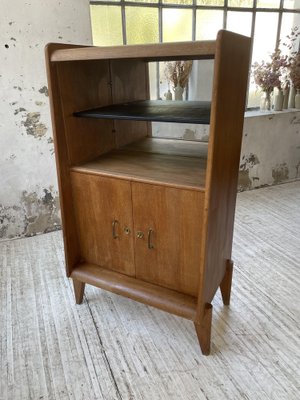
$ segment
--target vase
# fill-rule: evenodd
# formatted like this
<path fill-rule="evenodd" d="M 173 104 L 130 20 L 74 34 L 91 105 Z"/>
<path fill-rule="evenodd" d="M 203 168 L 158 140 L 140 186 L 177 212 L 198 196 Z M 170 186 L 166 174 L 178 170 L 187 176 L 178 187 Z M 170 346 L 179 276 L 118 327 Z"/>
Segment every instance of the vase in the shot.
<path fill-rule="evenodd" d="M 282 89 L 278 89 L 277 93 L 274 98 L 274 111 L 282 111 L 283 107 L 284 97 Z"/>
<path fill-rule="evenodd" d="M 272 110 L 271 109 L 271 93 L 269 92 L 263 92 L 262 97 L 261 95 L 260 106 L 260 111 L 264 112 Z"/>
<path fill-rule="evenodd" d="M 167 101 L 168 100 L 172 100 L 172 94 L 170 90 L 167 91 L 169 92 L 164 93 L 164 95 Z"/>
<path fill-rule="evenodd" d="M 291 87 L 287 86 L 283 89 L 283 94 L 284 98 L 283 103 L 283 109 L 287 109 L 288 108 L 288 104 L 289 96 L 290 88 Z"/>
<path fill-rule="evenodd" d="M 298 89 L 297 88 L 297 92 L 295 96 L 295 107 L 296 109 L 300 109 L 300 90 Z"/>
<path fill-rule="evenodd" d="M 290 88 L 289 99 L 288 104 L 288 108 L 295 108 L 295 89 L 292 85 Z"/>
<path fill-rule="evenodd" d="M 181 86 L 177 85 L 174 90 L 175 96 L 175 100 L 180 101 L 184 100 L 183 99 L 183 93 L 184 89 Z"/>

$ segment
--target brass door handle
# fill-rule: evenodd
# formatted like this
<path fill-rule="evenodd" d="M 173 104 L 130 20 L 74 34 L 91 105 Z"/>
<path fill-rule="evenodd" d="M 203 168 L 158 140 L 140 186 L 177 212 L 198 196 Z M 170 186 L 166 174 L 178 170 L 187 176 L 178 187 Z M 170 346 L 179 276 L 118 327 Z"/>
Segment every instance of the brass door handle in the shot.
<path fill-rule="evenodd" d="M 116 225 L 119 224 L 119 221 L 115 219 L 114 219 L 112 223 L 112 235 L 113 239 L 117 239 L 119 237 L 116 233 Z"/>
<path fill-rule="evenodd" d="M 148 249 L 154 249 L 154 245 L 152 243 L 152 235 L 154 231 L 150 228 L 148 231 Z"/>

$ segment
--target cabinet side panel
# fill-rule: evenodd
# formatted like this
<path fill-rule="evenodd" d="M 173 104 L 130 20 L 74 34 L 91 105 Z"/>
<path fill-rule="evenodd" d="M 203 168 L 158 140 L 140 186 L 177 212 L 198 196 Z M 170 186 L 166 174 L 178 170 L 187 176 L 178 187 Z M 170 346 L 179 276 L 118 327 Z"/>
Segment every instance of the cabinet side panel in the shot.
<path fill-rule="evenodd" d="M 76 46 L 59 44 L 48 44 L 45 50 L 47 74 L 51 115 L 57 172 L 59 188 L 59 194 L 61 211 L 64 245 L 66 265 L 66 272 L 69 277 L 74 267 L 80 260 L 80 256 L 78 243 L 78 239 L 75 227 L 76 225 L 74 211 L 72 203 L 72 198 L 70 178 L 69 163 L 64 123 L 60 89 L 58 80 L 57 65 L 49 61 L 52 53 L 57 49 L 61 49 Z"/>
<path fill-rule="evenodd" d="M 111 60 L 111 76 L 112 88 L 113 104 L 123 103 L 123 102 L 139 100 L 147 100 L 150 98 L 149 91 L 149 78 L 148 63 L 141 60 Z M 117 148 L 137 140 L 146 136 L 151 136 L 151 123 L 140 121 L 129 121 L 115 120 L 116 140 Z"/>
<path fill-rule="evenodd" d="M 73 112 L 109 105 L 112 101 L 109 72 L 109 65 L 108 61 L 93 61 L 87 61 L 65 62 L 57 64 L 61 94 L 63 114 L 65 125 L 66 139 L 70 164 L 72 165 L 87 161 L 109 151 L 115 147 L 115 140 L 113 126 L 113 121 L 74 117 Z"/>
<path fill-rule="evenodd" d="M 199 283 L 200 263 L 201 226 L 203 211 L 203 192 L 170 188 L 154 185 L 138 183 L 132 183 L 133 210 L 135 234 L 135 250 L 136 272 L 137 278 L 193 296 L 197 296 Z M 140 232 L 144 233 L 142 237 L 138 237 Z M 150 237 L 148 237 L 151 228 Z"/>
<path fill-rule="evenodd" d="M 73 197 L 80 246 L 81 258 L 86 262 L 94 264 L 129 275 L 135 275 L 134 261 L 133 242 L 132 236 L 133 232 L 130 182 L 116 179 L 73 172 L 71 174 Z"/>
<path fill-rule="evenodd" d="M 206 303 L 210 303 L 224 276 L 227 260 L 231 258 L 234 218 L 239 164 L 245 104 L 249 62 L 250 38 L 239 35 L 226 31 L 220 31 L 218 35 L 214 72 L 214 80 L 212 98 L 211 118 L 206 181 L 205 209 L 203 235 L 203 258 L 201 263 L 204 271 L 204 280 L 200 282 L 199 303 L 199 310 Z"/>

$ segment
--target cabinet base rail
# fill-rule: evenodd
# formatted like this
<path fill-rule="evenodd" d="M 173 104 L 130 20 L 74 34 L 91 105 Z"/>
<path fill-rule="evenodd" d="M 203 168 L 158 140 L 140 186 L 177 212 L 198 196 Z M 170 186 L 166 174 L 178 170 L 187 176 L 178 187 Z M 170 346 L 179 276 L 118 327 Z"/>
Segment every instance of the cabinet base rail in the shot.
<path fill-rule="evenodd" d="M 76 303 L 78 304 L 82 303 L 84 286 L 79 282 L 89 284 L 109 291 L 157 308 L 190 320 L 194 320 L 196 315 L 197 298 L 187 295 L 165 288 L 116 272 L 109 270 L 93 264 L 84 263 L 78 265 L 71 274 L 74 284 L 74 288 Z"/>
<path fill-rule="evenodd" d="M 77 304 L 82 303 L 83 299 L 85 284 L 89 284 L 114 293 L 157 308 L 170 313 L 193 321 L 201 349 L 204 355 L 209 355 L 210 351 L 211 325 L 212 323 L 212 305 L 209 303 L 204 304 L 203 315 L 198 322 L 196 310 L 197 306 L 197 298 L 187 295 L 165 288 L 113 271 L 104 268 L 94 264 L 86 263 L 82 263 L 77 266 L 70 275 L 73 280 L 75 299 Z M 224 276 L 221 282 L 220 287 L 224 305 L 229 305 L 230 300 L 231 284 L 233 265 L 232 261 L 228 260 Z"/>

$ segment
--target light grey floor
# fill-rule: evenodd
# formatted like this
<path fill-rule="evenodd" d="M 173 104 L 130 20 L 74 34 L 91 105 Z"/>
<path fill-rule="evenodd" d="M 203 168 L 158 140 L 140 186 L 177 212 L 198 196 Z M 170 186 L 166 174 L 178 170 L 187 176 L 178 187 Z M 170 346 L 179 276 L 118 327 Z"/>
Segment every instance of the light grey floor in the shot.
<path fill-rule="evenodd" d="M 201 356 L 192 322 L 188 321 L 92 287 L 87 287 L 84 304 L 75 306 L 71 284 L 64 276 L 64 260 L 61 233 L 57 232 L 26 239 L 0 243 L 0 325 L 1 331 L 0 400 L 79 399 L 89 400 L 96 399 L 167 399 L 202 400 L 277 399 L 296 400 L 300 399 L 300 213 L 300 182 L 238 194 L 233 258 L 235 266 L 231 308 L 224 308 L 218 294 L 213 302 L 214 307 L 211 357 Z"/>

